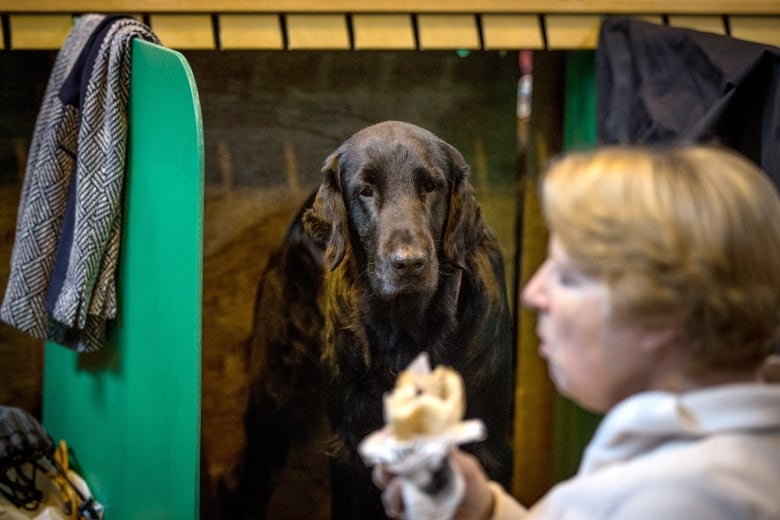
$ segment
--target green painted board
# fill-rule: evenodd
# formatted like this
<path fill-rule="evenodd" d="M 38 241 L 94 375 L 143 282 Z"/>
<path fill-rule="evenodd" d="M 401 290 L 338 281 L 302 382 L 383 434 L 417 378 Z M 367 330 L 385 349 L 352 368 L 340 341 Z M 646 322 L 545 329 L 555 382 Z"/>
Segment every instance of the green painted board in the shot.
<path fill-rule="evenodd" d="M 133 48 L 128 160 L 122 242 L 118 281 L 119 315 L 110 326 L 107 348 L 96 354 L 78 354 L 54 343 L 46 344 L 44 367 L 43 424 L 56 440 L 65 439 L 74 451 L 75 461 L 97 500 L 105 506 L 105 520 L 198 519 L 199 507 L 202 261 L 204 149 L 201 113 L 196 87 L 189 65 L 180 53 L 136 39 Z"/>

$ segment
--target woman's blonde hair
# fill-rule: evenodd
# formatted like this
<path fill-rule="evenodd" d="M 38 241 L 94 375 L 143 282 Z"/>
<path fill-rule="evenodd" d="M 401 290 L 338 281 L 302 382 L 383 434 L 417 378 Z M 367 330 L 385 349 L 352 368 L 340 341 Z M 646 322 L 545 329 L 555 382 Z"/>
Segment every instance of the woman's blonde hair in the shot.
<path fill-rule="evenodd" d="M 550 231 L 557 236 L 579 270 L 605 281 L 611 290 L 613 317 L 620 322 L 651 328 L 673 328 L 686 349 L 693 368 L 747 370 L 758 366 L 777 342 L 780 325 L 780 197 L 768 177 L 751 162 L 726 149 L 698 146 L 662 148 L 617 147 L 570 155 L 554 163 L 545 175 L 542 191 L 543 208 Z"/>

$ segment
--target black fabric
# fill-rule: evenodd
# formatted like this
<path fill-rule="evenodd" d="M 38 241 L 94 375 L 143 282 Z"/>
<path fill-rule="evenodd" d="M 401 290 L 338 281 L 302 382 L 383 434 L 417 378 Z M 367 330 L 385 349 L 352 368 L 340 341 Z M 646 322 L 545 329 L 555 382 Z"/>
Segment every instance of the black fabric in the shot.
<path fill-rule="evenodd" d="M 663 26 L 623 17 L 611 17 L 603 21 L 596 53 L 597 135 L 601 144 L 644 144 L 684 142 L 717 143 L 736 150 L 755 162 L 780 186 L 780 48 L 687 29 Z"/>
<path fill-rule="evenodd" d="M 113 23 L 119 20 L 130 17 L 127 15 L 117 14 L 115 15 L 108 15 L 96 26 L 65 81 L 61 87 L 58 95 L 62 103 L 80 108 L 84 105 L 87 87 L 97 58 L 104 40 L 110 30 Z"/>

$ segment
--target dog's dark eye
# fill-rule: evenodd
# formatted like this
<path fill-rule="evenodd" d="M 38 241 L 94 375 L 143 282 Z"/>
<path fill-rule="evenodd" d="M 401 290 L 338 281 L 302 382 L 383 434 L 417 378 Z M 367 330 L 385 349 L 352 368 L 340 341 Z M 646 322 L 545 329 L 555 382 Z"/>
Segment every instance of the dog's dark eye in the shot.
<path fill-rule="evenodd" d="M 372 187 L 370 186 L 363 186 L 360 190 L 359 192 L 360 196 L 364 197 L 369 198 L 373 197 L 374 191 Z"/>
<path fill-rule="evenodd" d="M 430 182 L 425 185 L 425 192 L 430 193 L 436 190 L 436 186 L 434 183 Z"/>

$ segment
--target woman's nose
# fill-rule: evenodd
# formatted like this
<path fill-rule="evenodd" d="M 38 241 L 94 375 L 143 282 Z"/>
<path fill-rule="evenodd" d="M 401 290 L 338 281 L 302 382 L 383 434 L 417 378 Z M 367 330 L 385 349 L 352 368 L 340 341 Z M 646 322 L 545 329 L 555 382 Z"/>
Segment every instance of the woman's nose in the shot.
<path fill-rule="evenodd" d="M 538 311 L 544 308 L 547 299 L 544 285 L 544 281 L 546 274 L 549 269 L 549 262 L 545 261 L 536 271 L 524 287 L 521 294 L 521 300 L 523 305 L 530 308 Z"/>

